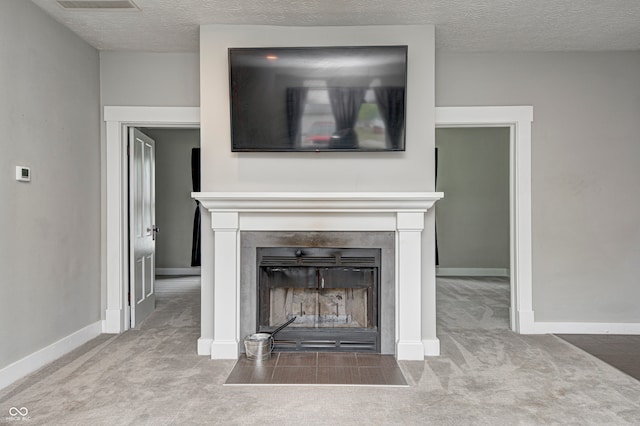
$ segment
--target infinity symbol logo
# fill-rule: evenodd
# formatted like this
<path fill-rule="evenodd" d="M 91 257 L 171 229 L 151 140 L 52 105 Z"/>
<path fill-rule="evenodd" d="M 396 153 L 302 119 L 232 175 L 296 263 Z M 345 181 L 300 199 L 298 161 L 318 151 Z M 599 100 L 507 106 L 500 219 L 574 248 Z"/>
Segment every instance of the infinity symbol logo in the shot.
<path fill-rule="evenodd" d="M 29 410 L 25 407 L 17 408 L 12 406 L 9 410 L 9 415 L 13 417 L 15 417 L 19 416 L 24 417 L 28 415 Z"/>

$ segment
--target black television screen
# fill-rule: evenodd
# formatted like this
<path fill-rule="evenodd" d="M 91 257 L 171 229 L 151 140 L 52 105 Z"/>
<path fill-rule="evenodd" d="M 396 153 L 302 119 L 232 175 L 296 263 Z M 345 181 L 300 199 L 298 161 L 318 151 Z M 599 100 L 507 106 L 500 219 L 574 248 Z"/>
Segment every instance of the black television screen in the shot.
<path fill-rule="evenodd" d="M 229 53 L 232 151 L 405 151 L 405 105 L 407 54 L 407 46 L 359 46 L 352 47 L 230 48 Z"/>

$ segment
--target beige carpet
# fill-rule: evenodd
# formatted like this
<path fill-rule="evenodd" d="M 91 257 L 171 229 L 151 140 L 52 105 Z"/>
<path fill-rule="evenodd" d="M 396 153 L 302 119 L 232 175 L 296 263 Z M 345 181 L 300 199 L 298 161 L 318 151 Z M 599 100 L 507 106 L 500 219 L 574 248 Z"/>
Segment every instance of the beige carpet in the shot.
<path fill-rule="evenodd" d="M 11 407 L 28 407 L 31 424 L 120 425 L 206 424 L 315 425 L 331 424 L 414 425 L 434 424 L 439 425 L 593 424 L 606 425 L 640 424 L 640 382 L 635 380 L 554 336 L 520 336 L 508 331 L 506 321 L 508 286 L 503 280 L 447 279 L 438 281 L 438 310 L 443 356 L 415 362 L 399 362 L 410 388 L 324 387 L 238 387 L 222 386 L 234 365 L 234 361 L 213 361 L 195 354 L 199 315 L 198 291 L 158 294 L 158 310 L 141 328 L 116 336 L 102 336 L 36 373 L 0 391 L 0 422 L 15 424 L 7 414 Z"/>

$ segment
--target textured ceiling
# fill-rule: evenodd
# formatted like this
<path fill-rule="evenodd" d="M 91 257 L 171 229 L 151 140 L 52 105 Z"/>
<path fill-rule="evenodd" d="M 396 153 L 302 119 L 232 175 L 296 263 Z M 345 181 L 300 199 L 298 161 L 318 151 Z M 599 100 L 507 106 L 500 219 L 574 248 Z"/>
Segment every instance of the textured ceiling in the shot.
<path fill-rule="evenodd" d="M 141 11 L 87 11 L 65 10 L 53 0 L 31 0 L 99 50 L 168 51 L 198 51 L 199 26 L 205 24 L 239 24 L 296 26 L 434 24 L 436 28 L 436 47 L 441 50 L 460 51 L 493 51 L 640 50 L 640 0 L 208 0 L 134 0 Z"/>

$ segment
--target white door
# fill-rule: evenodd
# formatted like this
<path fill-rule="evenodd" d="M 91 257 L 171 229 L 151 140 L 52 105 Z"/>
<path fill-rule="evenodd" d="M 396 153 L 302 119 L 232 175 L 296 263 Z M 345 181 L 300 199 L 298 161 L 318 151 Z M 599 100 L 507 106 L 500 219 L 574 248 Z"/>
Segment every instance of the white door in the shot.
<path fill-rule="evenodd" d="M 130 275 L 130 281 L 129 292 L 131 327 L 138 327 L 150 314 L 155 308 L 154 280 L 155 276 L 155 240 L 157 229 L 155 222 L 155 142 L 136 128 L 129 128 L 129 191 Z"/>

